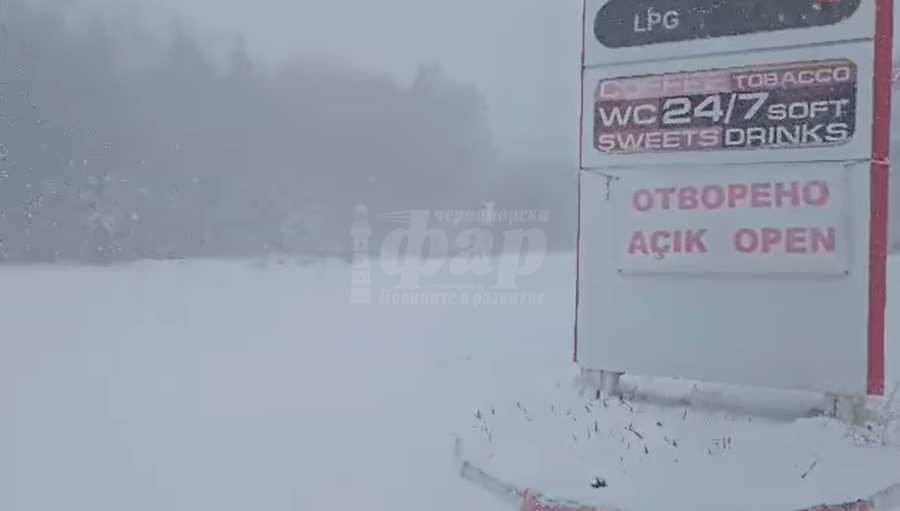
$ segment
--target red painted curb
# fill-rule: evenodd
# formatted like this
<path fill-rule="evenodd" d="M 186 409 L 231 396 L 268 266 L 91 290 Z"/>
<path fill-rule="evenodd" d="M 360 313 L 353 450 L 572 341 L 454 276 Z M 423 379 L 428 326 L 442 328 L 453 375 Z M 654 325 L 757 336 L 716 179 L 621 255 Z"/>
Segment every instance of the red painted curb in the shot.
<path fill-rule="evenodd" d="M 536 493 L 532 494 L 526 491 L 519 509 L 523 511 L 622 511 L 615 508 L 587 505 L 574 502 L 547 498 Z M 823 504 L 796 511 L 887 511 L 891 508 L 879 507 L 874 501 L 874 496 L 866 499 L 836 504 Z M 895 492 L 900 491 L 900 485 L 894 485 Z"/>
<path fill-rule="evenodd" d="M 619 508 L 584 504 L 576 501 L 550 498 L 540 492 L 518 488 L 495 477 L 478 467 L 467 461 L 461 460 L 460 477 L 477 485 L 483 489 L 516 506 L 519 511 L 626 511 Z M 900 482 L 867 497 L 853 501 L 830 504 L 821 504 L 794 511 L 900 511 Z"/>

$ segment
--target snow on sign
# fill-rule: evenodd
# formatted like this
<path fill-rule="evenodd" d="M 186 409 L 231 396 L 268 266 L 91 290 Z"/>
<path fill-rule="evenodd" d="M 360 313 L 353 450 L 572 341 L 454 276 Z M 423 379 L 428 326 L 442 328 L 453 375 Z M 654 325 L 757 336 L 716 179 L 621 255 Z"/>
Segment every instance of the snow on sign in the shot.
<path fill-rule="evenodd" d="M 788 166 L 750 171 L 730 169 L 719 173 L 679 171 L 642 170 L 621 175 L 614 212 L 618 231 L 615 236 L 621 273 L 716 274 L 751 274 L 841 276 L 849 272 L 849 246 L 848 214 L 845 171 L 832 169 L 798 169 Z"/>
<path fill-rule="evenodd" d="M 831 60 L 760 66 L 753 66 L 697 72 L 609 78 L 599 80 L 595 88 L 594 129 L 594 148 L 604 154 L 670 151 L 708 151 L 742 149 L 807 148 L 845 144 L 853 138 L 856 123 L 857 67 L 850 59 Z"/>

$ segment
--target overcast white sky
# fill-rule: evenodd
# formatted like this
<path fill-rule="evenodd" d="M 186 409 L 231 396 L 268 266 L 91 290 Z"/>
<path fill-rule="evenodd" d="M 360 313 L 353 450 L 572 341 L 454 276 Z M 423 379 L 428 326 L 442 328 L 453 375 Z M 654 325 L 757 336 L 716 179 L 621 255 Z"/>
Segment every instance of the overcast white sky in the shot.
<path fill-rule="evenodd" d="M 475 82 L 490 100 L 492 121 L 499 145 L 507 151 L 513 147 L 564 155 L 577 162 L 577 140 L 579 105 L 579 70 L 581 31 L 581 0 L 135 0 L 43 0 L 48 2 L 105 4 L 120 10 L 140 2 L 141 19 L 165 22 L 165 14 L 178 13 L 209 36 L 243 33 L 253 56 L 273 62 L 299 55 L 322 57 L 389 74 L 407 83 L 419 64 L 437 60 L 452 78 Z"/>
<path fill-rule="evenodd" d="M 579 68 L 581 33 L 581 2 L 576 0 L 364 0 L 259 0 L 252 2 L 229 0 L 154 0 L 180 5 L 187 16 L 242 28 L 251 46 L 271 58 L 285 57 L 295 52 L 320 53 L 357 65 L 387 72 L 405 81 L 409 79 L 418 64 L 437 58 L 450 76 L 477 83 L 490 100 L 496 132 L 505 146 L 522 137 L 547 148 L 576 153 L 579 106 Z"/>

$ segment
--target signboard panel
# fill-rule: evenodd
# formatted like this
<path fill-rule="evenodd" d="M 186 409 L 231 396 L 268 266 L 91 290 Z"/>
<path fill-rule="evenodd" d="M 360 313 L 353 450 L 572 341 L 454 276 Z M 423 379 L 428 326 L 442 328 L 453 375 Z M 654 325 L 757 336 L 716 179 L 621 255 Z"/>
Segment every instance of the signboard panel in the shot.
<path fill-rule="evenodd" d="M 658 60 L 719 53 L 798 46 L 827 42 L 858 40 L 874 37 L 875 0 L 843 0 L 819 2 L 815 0 L 586 0 L 584 64 L 588 67 L 627 62 Z"/>
<path fill-rule="evenodd" d="M 690 59 L 679 62 L 602 68 L 585 72 L 583 126 L 583 168 L 611 165 L 744 163 L 748 162 L 866 158 L 870 152 L 869 138 L 871 131 L 871 42 L 844 45 L 830 49 L 830 58 L 822 58 L 822 49 L 807 49 L 737 55 L 714 59 L 722 66 L 702 68 L 701 63 L 711 59 Z"/>
<path fill-rule="evenodd" d="M 846 144 L 851 140 L 855 129 L 856 107 L 856 65 L 848 59 L 736 68 L 695 73 L 680 73 L 599 80 L 596 87 L 594 121 L 594 149 L 611 153 L 737 149 L 816 147 Z"/>
<path fill-rule="evenodd" d="M 576 345 L 577 361 L 582 367 L 644 375 L 664 376 L 765 387 L 860 394 L 867 390 L 867 323 L 869 299 L 869 252 L 870 175 L 867 163 L 820 162 L 688 168 L 654 167 L 610 169 L 581 172 Z M 654 231 L 668 231 L 668 236 L 657 235 L 656 248 L 664 253 L 660 260 L 642 251 L 652 252 Z M 644 216 L 632 211 L 636 199 L 640 209 L 648 208 L 648 195 L 639 190 L 648 190 L 654 201 Z M 644 231 L 644 239 L 635 243 L 634 231 Z M 749 233 L 736 241 L 738 231 Z M 822 201 L 827 187 L 828 201 Z"/>
<path fill-rule="evenodd" d="M 687 169 L 665 172 L 635 170 L 620 177 L 613 206 L 616 231 L 614 236 L 618 257 L 618 271 L 624 274 L 681 274 L 845 276 L 850 272 L 849 247 L 853 241 L 848 226 L 847 177 L 841 168 L 799 168 L 786 164 L 759 169 L 711 169 L 700 172 Z"/>
<path fill-rule="evenodd" d="M 592 36 L 601 45 L 610 49 L 633 47 L 644 47 L 656 44 L 785 31 L 836 25 L 850 18 L 858 9 L 863 0 L 844 0 L 825 2 L 805 0 L 610 0 L 597 10 L 593 17 Z"/>

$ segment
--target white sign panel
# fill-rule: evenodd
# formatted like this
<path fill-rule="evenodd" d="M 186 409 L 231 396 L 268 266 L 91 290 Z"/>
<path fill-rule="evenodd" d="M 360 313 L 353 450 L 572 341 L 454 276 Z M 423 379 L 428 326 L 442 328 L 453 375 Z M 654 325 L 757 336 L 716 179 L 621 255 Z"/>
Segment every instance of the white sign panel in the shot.
<path fill-rule="evenodd" d="M 847 182 L 845 172 L 834 167 L 822 169 L 782 165 L 762 169 L 724 168 L 699 171 L 687 169 L 638 169 L 622 174 L 618 182 L 613 214 L 617 231 L 615 236 L 620 272 L 628 274 L 726 274 L 844 276 L 849 273 L 849 247 L 852 241 L 848 224 Z"/>
<path fill-rule="evenodd" d="M 775 388 L 852 393 L 866 392 L 869 279 L 870 176 L 868 163 L 812 163 L 691 168 L 640 167 L 581 172 L 576 354 L 579 365 L 587 368 Z"/>
<path fill-rule="evenodd" d="M 588 67 L 649 60 L 663 60 L 699 55 L 806 45 L 817 43 L 865 39 L 874 37 L 875 0 L 587 0 L 585 6 L 584 47 L 584 65 Z"/>
<path fill-rule="evenodd" d="M 872 62 L 871 43 L 864 42 L 831 48 L 824 59 L 820 48 L 744 54 L 714 59 L 688 59 L 676 62 L 594 69 L 585 73 L 584 94 L 582 167 L 741 163 L 772 161 L 792 161 L 865 159 L 870 155 Z"/>

